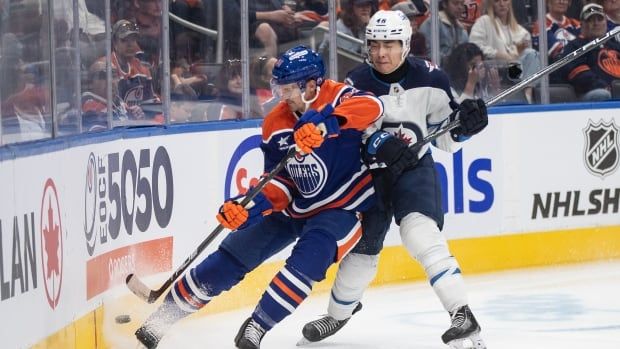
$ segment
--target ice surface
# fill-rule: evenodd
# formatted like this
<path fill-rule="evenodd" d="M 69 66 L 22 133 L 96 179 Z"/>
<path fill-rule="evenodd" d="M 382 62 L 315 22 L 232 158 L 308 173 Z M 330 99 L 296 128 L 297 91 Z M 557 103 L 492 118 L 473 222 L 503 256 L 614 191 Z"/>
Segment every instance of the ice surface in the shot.
<path fill-rule="evenodd" d="M 489 349 L 620 348 L 620 261 L 603 262 L 528 269 L 470 276 L 465 276 L 472 309 L 482 327 L 482 335 Z M 368 289 L 363 301 L 364 307 L 338 334 L 323 341 L 309 345 L 304 348 L 364 349 L 369 348 L 448 348 L 440 341 L 440 336 L 449 325 L 449 318 L 427 282 L 416 282 Z M 176 324 L 162 341 L 159 348 L 163 349 L 234 348 L 233 339 L 240 325 L 251 313 L 252 307 L 236 311 L 187 319 Z M 300 339 L 302 325 L 327 311 L 327 293 L 310 297 L 291 315 L 265 336 L 261 348 L 266 349 L 296 348 L 295 344 Z"/>

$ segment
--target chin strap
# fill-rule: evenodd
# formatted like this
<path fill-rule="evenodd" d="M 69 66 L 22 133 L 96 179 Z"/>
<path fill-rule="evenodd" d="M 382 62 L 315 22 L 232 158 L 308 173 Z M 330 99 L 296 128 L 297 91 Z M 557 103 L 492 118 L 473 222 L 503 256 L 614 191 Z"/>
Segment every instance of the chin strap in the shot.
<path fill-rule="evenodd" d="M 305 106 L 304 112 L 308 110 L 309 106 L 315 101 L 317 100 L 320 92 L 320 86 L 316 86 L 316 92 L 314 97 L 310 100 L 306 100 L 305 97 L 305 91 L 302 92 L 301 97 L 302 102 L 306 105 Z"/>

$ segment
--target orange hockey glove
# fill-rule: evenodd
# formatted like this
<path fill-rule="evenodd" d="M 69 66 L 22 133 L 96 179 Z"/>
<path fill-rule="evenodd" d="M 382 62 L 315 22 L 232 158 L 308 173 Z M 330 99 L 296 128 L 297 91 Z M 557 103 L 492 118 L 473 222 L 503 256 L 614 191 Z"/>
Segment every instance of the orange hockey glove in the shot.
<path fill-rule="evenodd" d="M 234 201 L 226 201 L 220 208 L 220 210 L 216 217 L 219 223 L 225 227 L 231 230 L 236 230 L 247 221 L 249 215 L 247 210 L 236 202 Z"/>
<path fill-rule="evenodd" d="M 297 146 L 301 151 L 307 154 L 311 153 L 314 148 L 320 147 L 324 140 L 321 130 L 315 125 L 311 123 L 307 123 L 302 126 L 294 132 L 294 139 Z"/>
<path fill-rule="evenodd" d="M 250 225 L 257 223 L 263 217 L 272 213 L 273 206 L 264 194 L 258 193 L 253 200 L 248 203 L 245 208 L 238 203 L 243 200 L 244 196 L 242 195 L 232 198 L 227 201 L 220 207 L 219 212 L 216 217 L 219 223 L 231 230 L 242 229 Z"/>

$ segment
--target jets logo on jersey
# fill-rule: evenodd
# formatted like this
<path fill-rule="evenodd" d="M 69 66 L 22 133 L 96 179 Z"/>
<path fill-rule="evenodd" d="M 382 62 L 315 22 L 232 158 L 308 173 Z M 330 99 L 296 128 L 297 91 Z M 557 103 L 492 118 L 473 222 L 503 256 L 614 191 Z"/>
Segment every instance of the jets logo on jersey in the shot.
<path fill-rule="evenodd" d="M 423 135 L 422 131 L 419 126 L 413 123 L 406 122 L 400 123 L 395 123 L 383 122 L 382 129 L 392 134 L 396 137 L 400 139 L 407 144 L 413 144 L 419 140 L 423 139 Z"/>
<path fill-rule="evenodd" d="M 287 164 L 287 170 L 298 189 L 303 196 L 309 198 L 316 196 L 323 188 L 327 180 L 327 169 L 325 163 L 316 154 L 312 153 L 302 156 L 297 156 Z"/>
<path fill-rule="evenodd" d="M 619 154 L 618 129 L 614 122 L 604 123 L 601 119 L 597 124 L 590 120 L 584 132 L 585 140 L 585 150 L 584 152 L 586 167 L 590 172 L 603 178 L 616 170 L 619 163 Z"/>

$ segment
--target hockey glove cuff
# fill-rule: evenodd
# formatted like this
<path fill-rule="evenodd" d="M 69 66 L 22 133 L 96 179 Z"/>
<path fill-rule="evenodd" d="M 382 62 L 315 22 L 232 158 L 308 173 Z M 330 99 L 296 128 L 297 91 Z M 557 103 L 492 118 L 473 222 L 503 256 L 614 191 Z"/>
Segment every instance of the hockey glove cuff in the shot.
<path fill-rule="evenodd" d="M 486 105 L 482 99 L 465 99 L 460 105 L 457 114 L 460 121 L 460 126 L 451 131 L 454 138 L 458 138 L 460 136 L 470 137 L 482 131 L 488 125 L 488 115 Z"/>
<path fill-rule="evenodd" d="M 337 117 L 332 114 L 334 110 L 333 106 L 331 104 L 327 104 L 319 111 L 312 109 L 305 112 L 294 126 L 294 131 L 306 124 L 311 123 L 317 126 L 323 132 L 323 136 L 328 138 L 337 137 L 340 133 L 340 129 Z"/>
<path fill-rule="evenodd" d="M 272 213 L 273 207 L 271 203 L 263 193 L 258 193 L 255 198 L 244 207 L 239 204 L 243 200 L 244 196 L 239 196 L 228 200 L 221 206 L 216 217 L 219 223 L 231 230 L 242 229 L 251 225 L 258 223 L 263 217 Z"/>
<path fill-rule="evenodd" d="M 409 147 L 404 142 L 387 132 L 381 130 L 372 134 L 369 138 L 366 145 L 366 151 L 369 158 L 377 162 L 382 162 L 386 164 L 390 172 L 396 176 L 398 176 L 404 171 L 415 166 L 419 159 L 416 150 Z"/>

